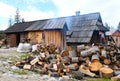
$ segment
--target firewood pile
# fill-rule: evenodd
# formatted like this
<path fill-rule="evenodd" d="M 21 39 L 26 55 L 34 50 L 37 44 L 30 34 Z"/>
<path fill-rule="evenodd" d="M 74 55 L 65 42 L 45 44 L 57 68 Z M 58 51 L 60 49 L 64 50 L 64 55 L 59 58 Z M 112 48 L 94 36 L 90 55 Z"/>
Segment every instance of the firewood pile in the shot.
<path fill-rule="evenodd" d="M 118 49 L 113 45 L 98 45 L 94 46 L 84 45 L 79 45 L 75 48 L 77 49 L 73 49 L 69 46 L 66 47 L 66 49 L 60 52 L 58 48 L 53 44 L 45 45 L 47 44 L 43 45 L 41 44 L 40 46 L 38 43 L 37 50 L 34 50 L 34 52 L 31 52 L 29 57 L 21 60 L 22 61 L 15 62 L 15 65 L 20 68 L 27 70 L 31 70 L 42 74 L 46 74 L 50 76 L 57 77 L 72 77 L 78 79 L 84 79 L 82 78 L 86 76 L 89 77 L 104 77 L 111 78 L 112 81 L 118 81 L 116 80 L 120 79 L 120 54 L 118 53 Z"/>

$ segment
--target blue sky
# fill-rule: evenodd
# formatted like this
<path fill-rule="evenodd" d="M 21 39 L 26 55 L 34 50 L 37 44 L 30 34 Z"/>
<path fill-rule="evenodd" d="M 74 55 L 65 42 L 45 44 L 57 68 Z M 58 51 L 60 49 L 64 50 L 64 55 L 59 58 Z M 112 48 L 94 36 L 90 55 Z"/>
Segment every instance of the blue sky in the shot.
<path fill-rule="evenodd" d="M 24 18 L 26 22 L 27 21 L 40 20 L 40 19 L 53 18 L 57 17 L 70 16 L 75 15 L 76 10 L 77 11 L 80 11 L 80 14 L 86 14 L 90 13 L 99 12 L 101 13 L 101 18 L 102 16 L 103 23 L 107 23 L 105 22 L 109 23 L 107 24 L 115 28 L 117 28 L 117 26 L 120 21 L 120 1 L 118 0 L 0 0 L 0 30 L 6 30 L 4 29 L 8 28 L 8 23 L 10 16 L 11 16 L 13 23 L 14 21 L 14 17 L 16 10 L 16 8 L 19 8 L 21 18 Z"/>

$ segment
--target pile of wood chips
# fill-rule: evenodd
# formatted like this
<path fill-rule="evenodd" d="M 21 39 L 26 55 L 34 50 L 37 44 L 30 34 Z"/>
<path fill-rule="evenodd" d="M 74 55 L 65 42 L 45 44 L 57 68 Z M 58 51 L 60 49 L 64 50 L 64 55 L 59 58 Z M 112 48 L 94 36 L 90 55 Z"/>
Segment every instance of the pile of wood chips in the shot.
<path fill-rule="evenodd" d="M 35 51 L 30 53 L 30 56 L 27 58 L 15 63 L 16 66 L 20 68 L 22 68 L 26 70 L 30 70 L 43 74 L 47 74 L 50 76 L 57 77 L 61 76 L 62 77 L 72 77 L 78 79 L 83 79 L 84 76 L 91 77 L 104 77 L 111 78 L 112 81 L 116 81 L 120 79 L 120 54 L 118 53 L 118 49 L 114 46 L 116 45 L 98 45 L 94 46 L 84 45 L 79 45 L 75 48 L 77 49 L 73 49 L 69 46 L 65 47 L 67 48 L 61 52 L 58 49 L 54 44 L 44 45 L 40 44 L 42 45 L 38 45 L 38 49 Z"/>

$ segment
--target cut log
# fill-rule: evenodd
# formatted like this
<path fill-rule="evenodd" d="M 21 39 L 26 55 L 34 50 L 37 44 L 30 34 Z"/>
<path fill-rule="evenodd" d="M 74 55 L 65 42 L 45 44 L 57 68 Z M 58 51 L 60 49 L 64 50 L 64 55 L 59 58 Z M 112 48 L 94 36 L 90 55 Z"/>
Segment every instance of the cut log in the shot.
<path fill-rule="evenodd" d="M 104 59 L 104 64 L 109 65 L 111 62 L 109 59 Z"/>
<path fill-rule="evenodd" d="M 115 76 L 120 75 L 120 69 L 115 71 L 114 70 L 114 74 Z"/>
<path fill-rule="evenodd" d="M 79 57 L 72 57 L 71 60 L 72 63 L 76 63 L 79 62 Z"/>
<path fill-rule="evenodd" d="M 101 52 L 101 59 L 103 60 L 107 58 L 107 54 L 105 49 L 102 49 Z"/>
<path fill-rule="evenodd" d="M 82 57 L 91 56 L 92 54 L 97 52 L 98 51 L 99 51 L 98 47 L 94 47 L 96 46 L 93 47 L 83 51 L 81 51 L 81 55 Z"/>
<path fill-rule="evenodd" d="M 64 64 L 70 64 L 70 58 L 68 57 L 62 57 L 61 60 Z"/>
<path fill-rule="evenodd" d="M 44 63 L 44 67 L 42 67 L 47 69 L 48 68 L 48 64 L 46 63 Z"/>
<path fill-rule="evenodd" d="M 91 77 L 95 77 L 97 75 L 94 73 L 90 72 L 89 68 L 84 66 L 85 65 L 81 65 L 79 68 L 79 71 L 82 73 Z"/>
<path fill-rule="evenodd" d="M 62 57 L 69 56 L 69 53 L 67 51 L 63 50 L 61 53 L 61 55 Z"/>
<path fill-rule="evenodd" d="M 74 70 L 74 71 L 78 69 L 79 68 L 77 63 L 72 64 L 68 65 L 68 66 L 70 70 Z"/>
<path fill-rule="evenodd" d="M 111 81 L 116 81 L 120 80 L 120 73 L 119 75 L 112 77 L 111 76 Z"/>
<path fill-rule="evenodd" d="M 69 67 L 66 66 L 65 69 L 63 69 L 64 72 L 69 73 L 70 71 Z"/>
<path fill-rule="evenodd" d="M 33 65 L 39 61 L 38 57 L 37 57 L 31 61 L 30 62 L 31 65 Z"/>
<path fill-rule="evenodd" d="M 31 68 L 31 65 L 27 64 L 26 63 L 23 67 L 23 69 L 28 70 L 32 69 Z"/>
<path fill-rule="evenodd" d="M 85 49 L 85 45 L 84 44 L 82 45 L 78 45 L 77 48 L 79 50 L 84 50 Z"/>
<path fill-rule="evenodd" d="M 100 69 L 100 77 L 104 77 L 109 78 L 113 76 L 113 70 L 110 68 L 108 67 L 104 67 Z"/>
<path fill-rule="evenodd" d="M 54 71 L 55 69 L 57 72 L 58 69 L 57 64 L 53 64 Z"/>
<path fill-rule="evenodd" d="M 89 69 L 94 72 L 96 72 L 100 70 L 101 67 L 102 69 L 102 64 L 97 60 L 96 60 L 92 61 L 93 62 L 89 65 Z"/>
<path fill-rule="evenodd" d="M 40 56 L 43 58 L 45 58 L 45 53 L 40 53 Z"/>
<path fill-rule="evenodd" d="M 99 56 L 97 54 L 93 54 L 95 55 L 92 55 L 91 62 L 95 60 L 99 60 Z"/>
<path fill-rule="evenodd" d="M 38 61 L 38 64 L 42 66 L 44 63 L 45 62 Z"/>
<path fill-rule="evenodd" d="M 69 52 L 69 57 L 76 57 L 77 55 L 75 51 L 76 50 L 72 50 L 70 51 Z"/>

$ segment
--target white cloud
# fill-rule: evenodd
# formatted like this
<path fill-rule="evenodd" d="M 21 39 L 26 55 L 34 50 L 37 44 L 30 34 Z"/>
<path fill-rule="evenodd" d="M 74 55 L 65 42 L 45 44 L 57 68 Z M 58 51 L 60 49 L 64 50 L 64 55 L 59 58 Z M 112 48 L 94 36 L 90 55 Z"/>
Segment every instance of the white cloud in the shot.
<path fill-rule="evenodd" d="M 29 10 L 23 11 L 18 11 L 21 13 L 19 13 L 21 18 L 24 18 L 26 22 L 27 21 L 31 21 L 43 19 L 47 18 L 51 18 L 54 17 L 55 13 L 54 15 L 54 12 L 50 11 L 48 12 L 44 12 L 37 9 L 36 7 L 32 6 L 29 5 L 27 8 Z M 1 13 L 0 11 L 0 17 L 5 18 L 7 19 L 8 18 L 8 19 L 7 21 L 6 19 L 6 23 L 5 21 L 1 21 L 0 24 L 0 30 L 5 30 L 8 26 L 8 21 L 9 19 L 11 15 L 11 17 L 13 20 L 15 15 L 16 9 L 16 8 L 12 6 L 5 4 L 1 2 L 0 3 L 0 9 Z"/>
<path fill-rule="evenodd" d="M 54 13 L 51 11 L 46 13 L 46 12 L 39 11 L 35 10 L 30 10 L 32 11 L 23 11 L 22 10 L 21 15 L 23 19 L 24 17 L 25 21 L 30 21 L 43 19 L 50 18 L 54 17 Z"/>
<path fill-rule="evenodd" d="M 59 11 L 59 16 L 62 16 L 75 15 L 75 11 L 81 10 L 80 11 L 80 13 L 83 14 L 98 12 L 100 12 L 102 17 L 103 23 L 107 22 L 110 26 L 112 26 L 116 27 L 118 23 L 120 20 L 120 14 L 119 16 L 120 12 L 119 7 L 120 7 L 119 2 L 119 0 L 108 0 L 110 1 L 102 0 L 103 1 L 99 0 L 92 0 L 94 1 L 88 0 L 53 0 L 54 4 L 58 7 Z"/>
<path fill-rule="evenodd" d="M 11 14 L 12 16 L 15 12 L 16 8 L 12 6 L 5 4 L 1 2 L 0 3 L 0 17 L 1 17 L 9 18 Z"/>
<path fill-rule="evenodd" d="M 14 13 L 15 13 L 16 9 L 15 7 L 5 4 L 1 2 L 0 3 L 0 18 L 3 19 L 9 19 L 11 15 L 12 17 Z M 8 26 L 8 20 L 4 21 L 6 20 L 1 20 L 0 23 L 0 30 L 5 30 Z"/>

